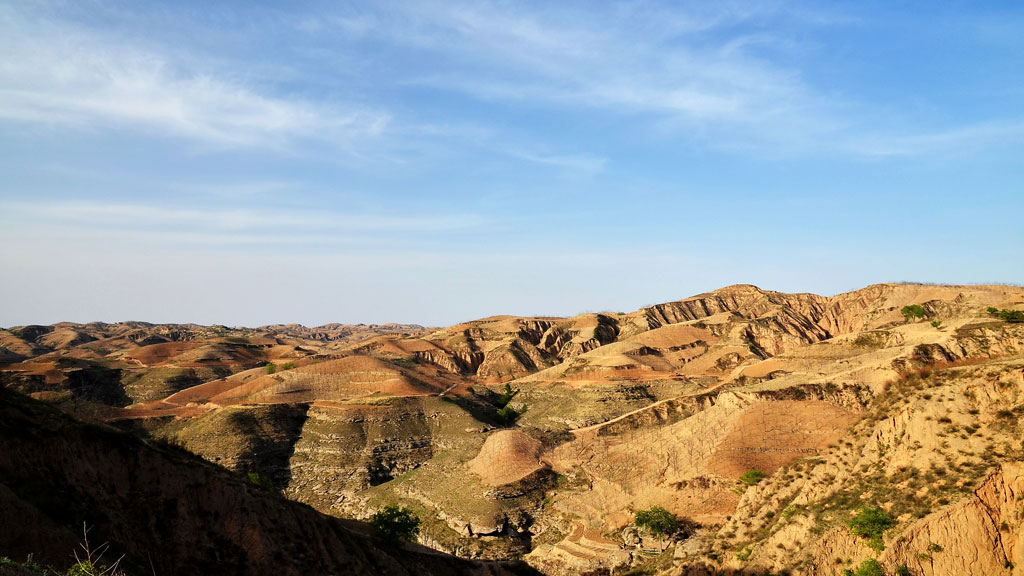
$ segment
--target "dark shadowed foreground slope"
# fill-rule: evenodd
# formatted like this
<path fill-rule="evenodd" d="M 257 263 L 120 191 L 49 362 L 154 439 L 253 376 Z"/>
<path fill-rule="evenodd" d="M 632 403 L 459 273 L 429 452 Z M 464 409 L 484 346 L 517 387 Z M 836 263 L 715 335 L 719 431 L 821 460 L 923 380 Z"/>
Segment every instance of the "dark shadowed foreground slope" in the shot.
<path fill-rule="evenodd" d="M 467 561 L 409 545 L 404 548 L 387 545 L 366 534 L 366 525 L 325 516 L 308 507 L 251 486 L 227 471 L 175 448 L 148 445 L 135 437 L 113 429 L 79 422 L 27 397 L 0 388 L 0 555 L 20 559 L 33 553 L 36 560 L 64 567 L 71 563 L 83 522 L 91 527 L 91 542 L 111 542 L 110 561 L 125 553 L 122 565 L 135 573 L 164 575 L 199 574 L 466 574 L 497 575 L 514 573 L 509 565 Z"/>

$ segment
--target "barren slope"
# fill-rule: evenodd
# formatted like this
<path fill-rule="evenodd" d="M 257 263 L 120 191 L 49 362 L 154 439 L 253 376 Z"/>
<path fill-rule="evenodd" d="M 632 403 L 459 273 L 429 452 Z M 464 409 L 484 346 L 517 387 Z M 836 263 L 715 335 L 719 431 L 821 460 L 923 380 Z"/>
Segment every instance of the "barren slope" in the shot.
<path fill-rule="evenodd" d="M 425 520 L 421 543 L 469 557 L 525 558 L 549 574 L 583 574 L 626 564 L 675 573 L 782 570 L 835 575 L 874 555 L 892 572 L 905 563 L 913 574 L 947 575 L 1018 565 L 1021 513 L 1014 507 L 1020 455 L 1019 375 L 1024 367 L 1024 325 L 1001 321 L 987 309 L 1024 309 L 1024 288 L 881 284 L 833 297 L 777 293 L 743 284 L 629 313 L 585 314 L 571 318 L 493 317 L 426 332 L 382 331 L 337 337 L 296 326 L 219 330 L 188 326 L 175 333 L 145 325 L 109 327 L 76 345 L 68 327 L 28 327 L 3 333 L 19 363 L 9 366 L 8 385 L 82 409 L 158 437 L 168 438 L 230 468 L 268 474 L 284 494 L 329 514 L 364 518 L 386 503 L 409 505 Z M 892 512 L 898 524 L 885 536 L 886 550 L 878 554 L 850 535 L 844 521 L 860 506 L 876 504 Z M 631 526 L 634 511 L 656 504 L 696 524 L 692 536 L 675 542 L 653 539 Z M 988 551 L 969 565 L 920 550 L 926 537 L 946 550 L 978 545 Z M 925 310 L 925 319 L 907 322 L 899 310 L 915 303 Z M 738 479 L 755 468 L 768 477 L 751 488 Z M 961 522 L 964 538 L 947 527 Z"/>

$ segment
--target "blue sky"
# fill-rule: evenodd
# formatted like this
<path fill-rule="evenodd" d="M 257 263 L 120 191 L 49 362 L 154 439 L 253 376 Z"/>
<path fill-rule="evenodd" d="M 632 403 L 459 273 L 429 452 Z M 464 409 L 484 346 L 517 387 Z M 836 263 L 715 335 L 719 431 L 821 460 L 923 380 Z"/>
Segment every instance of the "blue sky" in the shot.
<path fill-rule="evenodd" d="M 253 325 L 282 322 L 411 322 L 439 325 L 500 313 L 570 315 L 585 311 L 628 310 L 740 282 L 777 290 L 833 294 L 877 282 L 905 280 L 957 283 L 1024 282 L 1024 224 L 1024 10 L 1019 3 L 811 2 L 605 3 L 583 2 L 309 2 L 0 2 L 0 239 L 4 279 L 0 286 L 0 324 L 135 320 Z"/>

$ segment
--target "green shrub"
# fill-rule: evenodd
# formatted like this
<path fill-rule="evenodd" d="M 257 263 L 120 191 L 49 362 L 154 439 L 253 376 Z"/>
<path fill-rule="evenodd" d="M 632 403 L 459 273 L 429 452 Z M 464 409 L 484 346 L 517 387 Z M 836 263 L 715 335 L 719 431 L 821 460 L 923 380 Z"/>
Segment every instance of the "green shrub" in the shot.
<path fill-rule="evenodd" d="M 987 313 L 991 316 L 1010 323 L 1020 323 L 1024 322 L 1024 311 L 1008 309 L 1000 309 L 993 307 L 987 307 Z"/>
<path fill-rule="evenodd" d="M 293 362 L 286 362 L 288 363 L 284 363 L 281 367 L 282 370 L 289 370 L 297 367 L 297 363 Z"/>
<path fill-rule="evenodd" d="M 510 405 L 500 408 L 497 412 L 497 419 L 503 424 L 507 426 L 515 423 L 515 422 L 521 415 L 526 413 L 528 407 L 524 406 L 518 410 Z"/>
<path fill-rule="evenodd" d="M 654 535 L 659 537 L 672 535 L 678 530 L 678 521 L 675 515 L 664 508 L 659 506 L 653 506 L 646 509 L 640 510 L 635 513 L 635 522 L 636 526 L 645 529 Z"/>
<path fill-rule="evenodd" d="M 852 535 L 863 537 L 869 539 L 869 546 L 877 550 L 882 550 L 884 546 L 882 541 L 883 533 L 896 523 L 891 516 L 883 509 L 876 507 L 862 507 L 855 517 L 848 522 Z"/>
<path fill-rule="evenodd" d="M 499 408 L 503 408 L 507 406 L 514 397 L 515 395 L 519 393 L 518 389 L 513 390 L 510 385 L 511 384 L 506 383 L 505 385 L 503 394 L 499 397 L 498 402 Z"/>
<path fill-rule="evenodd" d="M 419 532 L 420 520 L 414 513 L 403 507 L 396 505 L 387 505 L 371 517 L 370 524 L 378 536 L 391 543 L 395 543 L 401 540 L 412 541 Z"/>
<path fill-rule="evenodd" d="M 896 568 L 895 576 L 913 576 L 910 570 L 906 564 L 902 564 Z"/>
<path fill-rule="evenodd" d="M 266 489 L 270 490 L 274 488 L 273 483 L 270 478 L 270 477 L 265 474 L 258 472 L 249 472 L 247 475 L 248 480 L 252 485 L 262 489 Z"/>
<path fill-rule="evenodd" d="M 1005 322 L 1014 323 L 1024 323 L 1024 311 L 1005 309 L 999 312 L 998 317 Z"/>
<path fill-rule="evenodd" d="M 915 320 L 923 318 L 928 314 L 922 306 L 915 304 L 911 305 L 905 306 L 900 311 L 906 321 Z"/>
<path fill-rule="evenodd" d="M 930 322 L 931 326 L 937 329 L 941 326 L 942 322 L 941 320 L 934 320 Z"/>
<path fill-rule="evenodd" d="M 854 576 L 885 576 L 885 573 L 882 567 L 876 559 L 867 559 L 860 564 L 856 571 L 849 572 Z"/>
<path fill-rule="evenodd" d="M 503 393 L 495 400 L 492 396 L 491 401 L 495 403 L 498 409 L 496 414 L 499 422 L 506 426 L 513 425 L 517 419 L 527 411 L 527 407 L 524 405 L 518 410 L 510 405 L 511 400 L 519 393 L 519 389 L 514 389 L 506 382 Z"/>
<path fill-rule="evenodd" d="M 269 376 L 269 374 L 273 374 L 277 371 L 277 367 L 276 364 L 272 363 L 268 363 L 266 366 L 266 372 Z"/>
<path fill-rule="evenodd" d="M 759 470 L 755 469 L 746 472 L 740 476 L 739 481 L 749 486 L 754 485 L 758 483 L 766 477 L 766 474 Z"/>
<path fill-rule="evenodd" d="M 101 576 L 106 574 L 109 569 L 106 565 L 98 565 L 89 560 L 84 560 L 76 563 L 69 568 L 65 576 Z"/>

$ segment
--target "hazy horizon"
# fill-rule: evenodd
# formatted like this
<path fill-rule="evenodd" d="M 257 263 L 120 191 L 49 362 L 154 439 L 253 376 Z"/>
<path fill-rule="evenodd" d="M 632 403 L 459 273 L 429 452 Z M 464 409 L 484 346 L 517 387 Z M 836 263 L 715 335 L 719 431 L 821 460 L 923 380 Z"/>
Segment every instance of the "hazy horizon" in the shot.
<path fill-rule="evenodd" d="M 201 322 L 185 320 L 169 320 L 157 321 L 135 318 L 115 320 L 71 320 L 65 319 L 46 322 L 30 322 L 18 324 L 0 325 L 0 329 L 7 329 L 21 326 L 36 325 L 48 326 L 63 323 L 81 324 L 100 323 L 111 324 L 135 322 L 157 325 L 190 325 L 253 329 L 271 326 L 296 325 L 314 328 L 332 324 L 353 325 L 418 325 L 424 328 L 443 328 L 467 322 L 495 316 L 546 317 L 568 318 L 582 314 L 595 313 L 605 313 L 610 314 L 634 312 L 650 306 L 681 300 L 714 290 L 646 303 L 631 309 L 614 309 L 610 308 L 581 310 L 573 313 L 557 314 L 524 314 L 498 313 L 469 318 L 464 318 L 445 324 L 426 324 L 398 319 L 375 322 L 347 322 L 343 320 L 333 320 L 314 324 L 292 321 L 281 321 L 258 324 L 227 324 L 215 322 Z M 1024 287 L 1021 283 L 987 282 L 955 284 L 936 282 L 890 281 L 864 285 L 859 288 L 828 294 L 815 294 L 826 297 L 831 297 L 877 284 L 898 284 L 932 286 L 993 286 Z M 772 291 L 772 289 L 761 286 L 755 286 L 763 290 Z M 794 293 L 809 293 L 806 291 L 795 291 Z"/>
<path fill-rule="evenodd" d="M 780 291 L 831 295 L 898 278 L 954 284 L 1023 283 L 1024 135 L 1024 6 L 988 2 L 952 5 L 868 3 L 605 3 L 377 2 L 364 4 L 298 3 L 279 8 L 232 1 L 218 4 L 98 1 L 86 4 L 41 1 L 0 4 L 0 214 L 3 281 L 0 285 L 0 326 L 126 320 L 227 325 L 401 323 L 441 326 L 496 314 L 569 316 L 587 311 L 629 311 L 739 283 Z"/>

